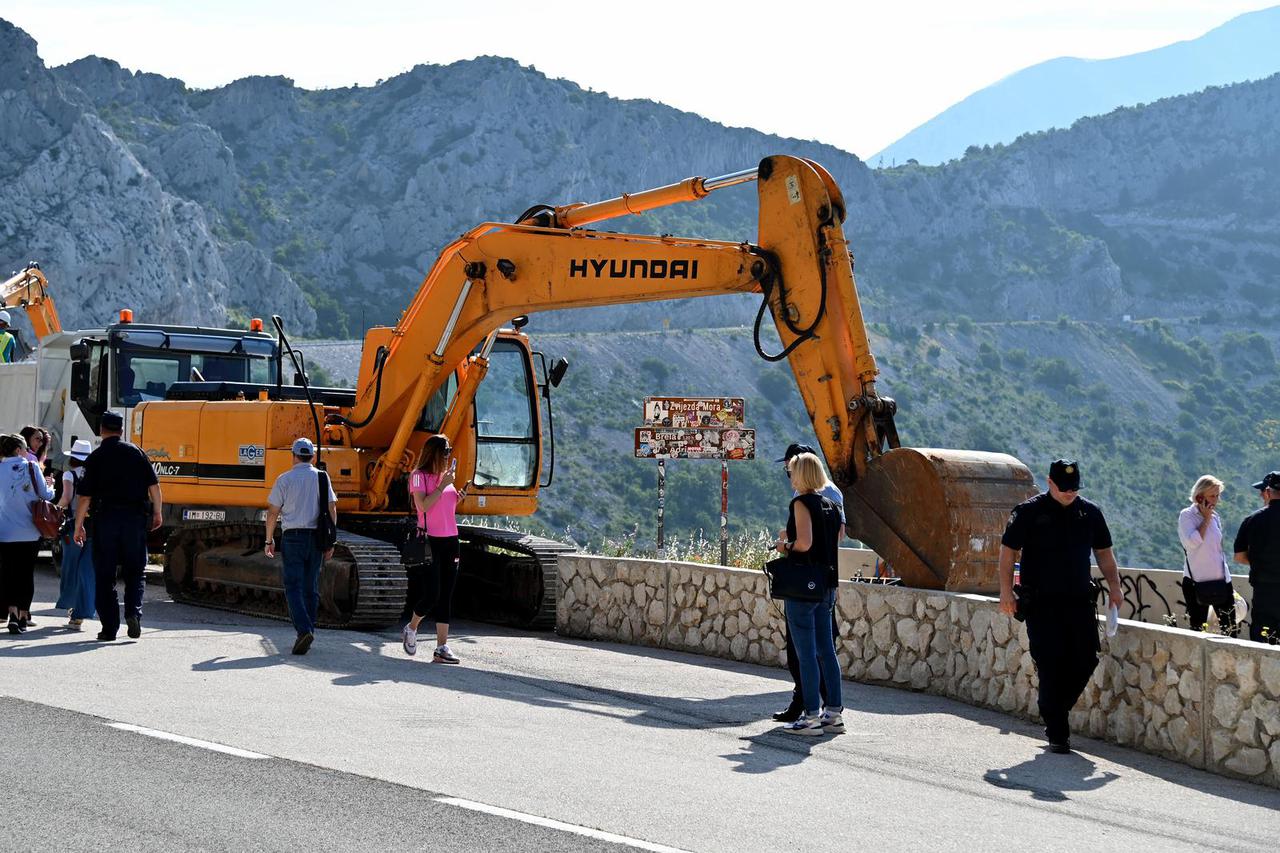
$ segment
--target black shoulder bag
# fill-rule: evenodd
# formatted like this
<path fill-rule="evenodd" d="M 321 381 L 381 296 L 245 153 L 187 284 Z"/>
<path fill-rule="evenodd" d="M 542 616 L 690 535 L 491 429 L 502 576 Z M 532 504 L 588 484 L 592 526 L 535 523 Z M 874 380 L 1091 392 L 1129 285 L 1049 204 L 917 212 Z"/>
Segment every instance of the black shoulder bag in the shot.
<path fill-rule="evenodd" d="M 319 495 L 318 499 L 319 509 L 315 531 L 316 546 L 322 552 L 327 552 L 335 547 L 337 540 L 337 529 L 329 511 L 329 503 L 327 499 L 329 491 L 329 480 L 326 472 L 321 469 L 318 474 Z"/>
<path fill-rule="evenodd" d="M 790 553 L 767 562 L 763 569 L 769 580 L 769 598 L 812 603 L 820 602 L 828 592 L 831 567 L 825 565 L 823 560 L 815 559 L 816 553 L 826 545 L 824 513 L 811 513 L 811 524 L 813 528 L 812 544 L 808 552 L 804 552 L 803 556 Z"/>

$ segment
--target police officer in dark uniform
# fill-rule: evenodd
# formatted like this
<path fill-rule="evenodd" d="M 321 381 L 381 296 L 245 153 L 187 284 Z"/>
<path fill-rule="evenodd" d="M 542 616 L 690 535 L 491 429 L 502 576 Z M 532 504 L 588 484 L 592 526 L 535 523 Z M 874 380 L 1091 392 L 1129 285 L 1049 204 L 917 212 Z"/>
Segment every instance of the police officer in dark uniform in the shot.
<path fill-rule="evenodd" d="M 123 418 L 117 413 L 108 411 L 102 415 L 100 425 L 101 445 L 86 460 L 77 498 L 75 542 L 84 545 L 86 515 L 91 516 L 94 529 L 92 544 L 96 576 L 96 608 L 103 628 L 96 638 L 100 641 L 115 641 L 120 623 L 120 613 L 115 584 L 118 565 L 125 585 L 124 604 L 128 636 L 133 639 L 140 637 L 148 531 L 158 529 L 162 520 L 162 495 L 153 467 L 139 448 L 122 440 Z"/>
<path fill-rule="evenodd" d="M 1118 608 L 1123 598 L 1109 530 L 1099 506 L 1078 496 L 1081 478 L 1077 462 L 1059 459 L 1050 466 L 1048 490 L 1015 507 L 1003 535 L 999 563 L 1001 611 L 1014 616 L 1020 607 L 1025 619 L 1031 654 L 1039 675 L 1039 706 L 1051 752 L 1070 753 L 1068 716 L 1098 663 L 1099 640 L 1090 559 L 1091 550 L 1108 584 L 1111 605 Z M 1019 597 L 1015 600 L 1012 570 L 1021 551 Z"/>
<path fill-rule="evenodd" d="M 1249 578 L 1253 591 L 1253 600 L 1249 613 L 1250 639 L 1256 642 L 1276 642 L 1280 635 L 1280 471 L 1273 471 L 1252 486 L 1259 490 L 1264 506 L 1243 520 L 1234 542 L 1234 562 L 1250 566 Z"/>

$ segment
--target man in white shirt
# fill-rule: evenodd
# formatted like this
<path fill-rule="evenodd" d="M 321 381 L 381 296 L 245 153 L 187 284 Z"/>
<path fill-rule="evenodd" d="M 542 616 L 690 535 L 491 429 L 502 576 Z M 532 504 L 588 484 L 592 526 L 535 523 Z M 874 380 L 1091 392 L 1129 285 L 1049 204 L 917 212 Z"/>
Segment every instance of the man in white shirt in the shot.
<path fill-rule="evenodd" d="M 265 552 L 269 558 L 276 554 L 274 536 L 277 520 L 281 522 L 282 534 L 283 582 L 290 615 L 298 635 L 292 653 L 298 655 L 306 654 L 313 641 L 318 612 L 320 568 L 332 554 L 332 549 L 322 552 L 317 545 L 316 529 L 319 518 L 321 472 L 311 464 L 315 454 L 315 445 L 308 438 L 298 438 L 292 445 L 294 466 L 277 478 L 268 497 Z M 323 479 L 328 492 L 326 505 L 336 526 L 337 514 L 337 499 L 326 474 Z"/>

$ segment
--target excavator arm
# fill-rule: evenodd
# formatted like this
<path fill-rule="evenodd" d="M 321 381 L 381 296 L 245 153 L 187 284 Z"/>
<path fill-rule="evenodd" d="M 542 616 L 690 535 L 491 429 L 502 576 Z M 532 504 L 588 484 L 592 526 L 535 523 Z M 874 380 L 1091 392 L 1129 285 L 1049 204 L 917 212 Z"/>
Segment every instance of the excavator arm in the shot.
<path fill-rule="evenodd" d="M 31 262 L 24 269 L 0 285 L 0 307 L 20 307 L 25 309 L 30 320 L 37 340 L 62 331 L 61 326 L 53 299 L 48 290 L 48 282 L 37 263 Z"/>
<path fill-rule="evenodd" d="M 379 374 L 362 376 L 348 422 L 353 444 L 387 448 L 376 465 L 365 495 L 365 509 L 385 507 L 389 485 L 404 464 L 404 453 L 424 404 L 458 364 L 467 363 L 478 344 L 514 317 L 539 311 L 748 292 L 764 294 L 755 329 L 756 350 L 769 361 L 788 360 L 834 480 L 845 494 L 850 534 L 870 544 L 914 586 L 968 588 L 993 587 L 1000 525 L 1007 511 L 1034 490 L 1030 472 L 1013 457 L 993 453 L 900 449 L 894 421 L 895 402 L 876 393 L 878 369 L 870 349 L 843 229 L 846 205 L 832 176 L 815 163 L 785 155 L 763 159 L 757 169 L 710 180 L 699 178 L 595 204 L 535 209 L 519 224 L 483 223 L 446 248 L 397 324 L 386 356 L 378 361 Z M 759 202 L 758 240 L 754 244 L 600 232 L 582 227 L 596 221 L 700 198 L 722 187 L 755 180 Z M 766 352 L 760 324 L 767 309 L 782 344 L 776 352 Z"/>

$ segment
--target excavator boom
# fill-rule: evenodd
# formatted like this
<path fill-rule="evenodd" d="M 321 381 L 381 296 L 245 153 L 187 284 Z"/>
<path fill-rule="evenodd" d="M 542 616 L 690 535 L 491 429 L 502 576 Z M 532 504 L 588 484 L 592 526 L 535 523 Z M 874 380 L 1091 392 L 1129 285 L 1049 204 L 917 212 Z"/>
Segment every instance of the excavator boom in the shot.
<path fill-rule="evenodd" d="M 6 281 L 0 284 L 0 307 L 20 307 L 25 309 L 31 322 L 37 340 L 41 340 L 51 334 L 60 333 L 62 329 L 53 299 L 48 290 L 48 283 L 38 264 L 33 262 Z"/>
<path fill-rule="evenodd" d="M 1001 517 L 1035 490 L 1030 471 L 1013 457 L 1000 454 L 900 448 L 894 421 L 896 403 L 876 392 L 877 367 L 870 348 L 843 229 L 845 202 L 833 178 L 820 165 L 794 157 L 765 158 L 757 168 L 712 179 L 697 178 L 593 204 L 535 208 L 520 224 L 483 223 L 445 249 L 397 325 L 378 377 L 362 375 L 351 419 L 361 424 L 350 435 L 354 446 L 386 446 L 363 498 L 370 511 L 385 506 L 390 482 L 400 474 L 414 426 L 427 399 L 482 340 L 511 318 L 539 311 L 748 292 L 764 293 L 755 331 L 758 354 L 771 361 L 788 360 L 835 482 L 846 493 L 850 534 L 875 547 L 910 584 L 928 587 L 993 589 Z M 634 235 L 585 230 L 585 224 L 702 198 L 717 189 L 751 181 L 758 183 L 759 221 L 756 244 Z M 767 308 L 783 345 L 777 353 L 767 353 L 760 340 L 760 321 Z M 382 405 L 373 405 L 374 389 L 380 389 Z"/>

